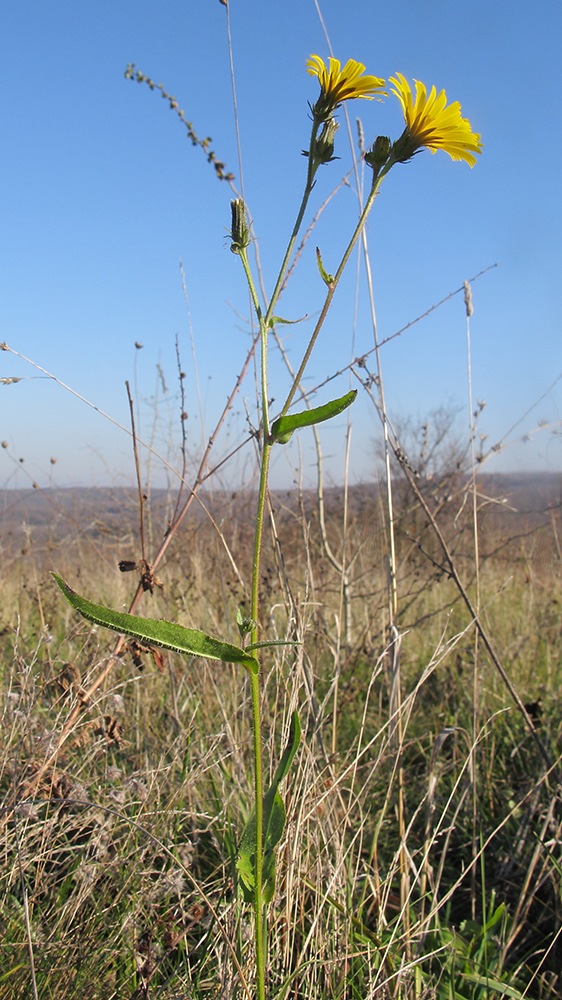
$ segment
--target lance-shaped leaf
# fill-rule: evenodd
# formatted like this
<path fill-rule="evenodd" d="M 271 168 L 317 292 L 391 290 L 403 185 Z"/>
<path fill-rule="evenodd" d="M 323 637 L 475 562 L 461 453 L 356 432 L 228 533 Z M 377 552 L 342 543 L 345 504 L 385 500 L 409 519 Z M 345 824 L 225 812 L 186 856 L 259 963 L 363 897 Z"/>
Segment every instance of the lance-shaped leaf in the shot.
<path fill-rule="evenodd" d="M 272 784 L 263 799 L 263 839 L 262 898 L 265 905 L 271 901 L 275 887 L 275 848 L 282 837 L 286 822 L 286 809 L 278 790 L 280 784 L 287 774 L 300 743 L 301 731 L 299 716 L 296 710 L 292 716 L 288 743 L 276 770 Z M 255 810 L 253 810 L 241 838 L 238 851 L 237 865 L 245 901 L 249 903 L 253 902 L 255 884 L 256 826 Z"/>
<path fill-rule="evenodd" d="M 304 427 L 325 421 L 336 416 L 349 407 L 356 397 L 358 390 L 352 390 L 344 396 L 321 406 L 298 413 L 284 415 L 275 420 L 271 427 L 270 444 L 277 443 L 286 444 L 295 430 Z"/>
<path fill-rule="evenodd" d="M 250 644 L 245 647 L 246 652 L 250 652 L 257 649 L 281 646 L 298 646 L 303 644 L 302 642 L 295 640 L 269 640 L 265 641 Z"/>
<path fill-rule="evenodd" d="M 257 673 L 259 669 L 258 661 L 240 648 L 212 637 L 198 630 L 192 629 L 161 619 L 146 618 L 135 616 L 96 605 L 79 595 L 68 586 L 63 579 L 53 573 L 54 578 L 69 603 L 86 619 L 98 625 L 106 627 L 121 634 L 130 635 L 136 639 L 180 653 L 243 665 L 253 673 Z"/>
<path fill-rule="evenodd" d="M 308 314 L 305 314 L 302 318 L 295 320 L 288 320 L 283 318 L 279 316 L 272 316 L 267 324 L 271 330 L 277 324 L 281 324 L 292 325 L 297 324 L 308 318 Z"/>
<path fill-rule="evenodd" d="M 320 274 L 326 285 L 330 288 L 333 286 L 334 280 L 334 276 L 326 272 L 323 265 L 320 249 L 316 246 L 316 254 L 318 267 Z"/>

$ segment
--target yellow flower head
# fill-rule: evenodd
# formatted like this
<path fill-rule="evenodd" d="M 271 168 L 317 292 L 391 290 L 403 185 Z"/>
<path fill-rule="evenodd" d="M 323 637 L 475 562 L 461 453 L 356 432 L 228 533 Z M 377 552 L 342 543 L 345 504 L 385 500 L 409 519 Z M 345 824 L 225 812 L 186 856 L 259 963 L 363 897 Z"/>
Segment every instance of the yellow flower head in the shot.
<path fill-rule="evenodd" d="M 396 86 L 391 89 L 401 102 L 406 122 L 406 128 L 402 136 L 394 145 L 394 159 L 400 161 L 408 160 L 419 148 L 428 147 L 433 154 L 438 149 L 442 149 L 450 155 L 453 160 L 465 160 L 472 168 L 477 162 L 474 154 L 481 154 L 482 145 L 479 134 L 473 132 L 469 121 L 461 117 L 461 107 L 458 101 L 447 106 L 445 89 L 438 94 L 433 86 L 428 96 L 425 86 L 416 80 L 416 97 L 414 102 L 411 87 L 403 75 L 398 73 L 396 78 L 390 78 L 390 82 Z"/>
<path fill-rule="evenodd" d="M 310 75 L 318 77 L 321 89 L 320 97 L 312 109 L 315 115 L 323 121 L 327 117 L 345 100 L 359 98 L 373 99 L 374 95 L 379 94 L 386 96 L 384 89 L 385 81 L 373 76 L 363 75 L 365 68 L 363 64 L 350 59 L 342 70 L 338 59 L 329 58 L 329 70 L 323 61 L 318 55 L 311 55 L 306 64 L 307 71 Z"/>

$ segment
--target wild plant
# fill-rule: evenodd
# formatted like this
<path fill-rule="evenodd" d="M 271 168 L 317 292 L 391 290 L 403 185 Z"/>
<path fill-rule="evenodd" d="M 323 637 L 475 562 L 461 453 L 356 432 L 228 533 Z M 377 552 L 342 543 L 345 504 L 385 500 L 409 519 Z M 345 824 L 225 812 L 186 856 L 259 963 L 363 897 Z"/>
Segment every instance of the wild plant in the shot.
<path fill-rule="evenodd" d="M 333 274 L 327 271 L 320 249 L 316 250 L 318 273 L 327 290 L 318 318 L 280 412 L 272 419 L 270 404 L 271 389 L 268 376 L 268 341 L 278 325 L 294 321 L 278 314 L 278 302 L 291 265 L 318 171 L 333 161 L 338 125 L 335 114 L 345 101 L 354 99 L 379 100 L 389 96 L 385 80 L 365 74 L 365 65 L 350 59 L 343 67 L 337 59 L 331 57 L 327 66 L 318 55 L 310 56 L 306 71 L 318 80 L 320 92 L 310 111 L 312 125 L 306 160 L 304 191 L 273 289 L 267 299 L 260 297 L 248 253 L 253 240 L 246 204 L 239 196 L 231 202 L 230 249 L 240 260 L 258 324 L 260 356 L 259 485 L 253 524 L 253 552 L 250 612 L 239 608 L 237 622 L 240 639 L 238 646 L 181 624 L 119 612 L 93 603 L 76 593 L 60 576 L 53 574 L 66 599 L 85 619 L 151 646 L 162 647 L 188 656 L 235 664 L 246 671 L 250 680 L 253 727 L 253 808 L 245 828 L 239 833 L 236 866 L 241 896 L 253 911 L 255 994 L 258 1000 L 265 1000 L 267 989 L 268 945 L 267 912 L 275 891 L 276 850 L 285 830 L 286 810 L 279 789 L 288 774 L 302 737 L 298 713 L 294 711 L 286 743 L 269 788 L 264 790 L 262 719 L 263 666 L 260 652 L 272 646 L 299 644 L 304 637 L 275 640 L 264 638 L 260 610 L 260 588 L 263 534 L 267 516 L 268 480 L 272 450 L 287 444 L 294 432 L 334 418 L 352 404 L 357 394 L 355 390 L 321 405 L 294 411 L 295 400 L 303 397 L 302 379 L 341 279 L 363 230 L 385 177 L 395 165 L 410 161 L 422 148 L 446 151 L 452 158 L 474 166 L 483 144 L 462 114 L 458 101 L 448 105 L 445 92 L 427 91 L 424 85 L 416 81 L 415 92 L 402 74 L 388 80 L 403 109 L 406 127 L 396 141 L 379 134 L 362 157 L 372 173 L 369 193 Z M 150 587 L 152 567 L 143 559 L 144 584 Z M 213 155 L 214 169 L 225 168 Z"/>

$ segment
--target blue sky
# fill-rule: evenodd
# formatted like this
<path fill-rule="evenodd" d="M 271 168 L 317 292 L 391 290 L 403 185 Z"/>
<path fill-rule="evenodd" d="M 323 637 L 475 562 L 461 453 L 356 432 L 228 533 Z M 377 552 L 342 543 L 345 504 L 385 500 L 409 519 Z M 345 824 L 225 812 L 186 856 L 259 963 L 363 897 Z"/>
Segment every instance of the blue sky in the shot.
<path fill-rule="evenodd" d="M 229 393 L 248 346 L 248 297 L 239 261 L 227 248 L 231 193 L 188 140 L 181 122 L 157 93 L 124 77 L 129 62 L 176 96 L 187 117 L 239 180 L 225 9 L 218 0 L 96 0 L 92 2 L 20 0 L 3 11 L 0 48 L 3 71 L 3 155 L 0 161 L 2 216 L 0 338 L 127 426 L 126 378 L 138 399 L 140 432 L 173 465 L 178 462 L 179 410 L 174 340 L 179 335 L 187 398 L 188 450 L 194 463 Z M 474 283 L 471 329 L 474 398 L 487 400 L 479 428 L 494 444 L 543 396 L 512 437 L 562 418 L 562 382 L 549 390 L 562 369 L 559 300 L 561 257 L 559 50 L 562 11 L 559 3 L 417 1 L 325 0 L 319 5 L 337 58 L 362 60 L 369 73 L 387 78 L 398 71 L 447 91 L 482 137 L 485 149 L 475 169 L 426 151 L 390 172 L 373 211 L 368 228 L 379 333 L 384 340 L 486 267 L 499 264 Z M 258 238 L 266 285 L 270 289 L 302 194 L 309 125 L 307 102 L 317 97 L 317 83 L 304 70 L 310 52 L 328 58 L 328 48 L 314 1 L 229 0 L 246 198 Z M 1 377 L 22 377 L 22 382 L 0 386 L 0 484 L 82 485 L 132 482 L 133 464 L 128 436 L 13 354 L 0 353 Z M 461 294 L 381 350 L 387 400 L 391 418 L 421 420 L 442 405 L 459 408 L 459 434 L 467 434 L 466 322 Z M 279 310 L 288 318 L 310 317 L 281 331 L 293 365 L 298 364 L 324 293 L 314 265 L 314 245 L 320 244 L 327 269 L 334 271 L 357 216 L 357 196 L 352 186 L 343 188 L 325 211 Z M 357 263 L 353 261 L 312 359 L 306 385 L 314 386 L 373 346 L 363 270 L 360 275 L 358 308 L 354 321 Z M 505 451 L 487 469 L 562 469 L 560 437 L 548 429 Z M 356 479 L 373 477 L 377 420 L 366 397 L 354 403 L 351 466 Z M 360 115 L 368 143 L 378 134 L 399 135 L 404 123 L 397 99 L 348 102 L 352 125 Z M 352 165 L 342 112 L 336 161 L 321 169 L 308 219 Z M 253 419 L 256 395 L 252 370 L 215 451 L 220 459 L 244 434 L 244 398 Z M 340 481 L 346 420 L 322 432 L 329 474 Z M 290 485 L 300 460 L 297 446 L 278 452 L 273 483 Z M 279 402 L 289 386 L 287 376 L 273 351 L 271 393 Z M 184 265 L 202 406 L 200 410 L 179 260 Z M 314 477 L 314 458 L 306 431 L 300 439 L 305 480 Z M 225 468 L 224 483 L 249 475 L 253 457 Z M 347 375 L 320 392 L 315 403 L 348 390 Z M 166 481 L 154 459 L 155 482 Z"/>

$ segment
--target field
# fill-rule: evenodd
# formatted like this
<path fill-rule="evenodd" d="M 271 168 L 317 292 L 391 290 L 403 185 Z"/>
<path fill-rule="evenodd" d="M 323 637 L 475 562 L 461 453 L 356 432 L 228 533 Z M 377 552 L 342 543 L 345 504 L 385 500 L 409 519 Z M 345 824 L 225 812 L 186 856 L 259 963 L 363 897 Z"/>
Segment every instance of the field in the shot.
<path fill-rule="evenodd" d="M 480 475 L 474 505 L 470 482 L 461 472 L 405 478 L 397 470 L 394 485 L 397 615 L 389 609 L 387 525 L 382 491 L 376 486 L 273 494 L 261 574 L 261 629 L 266 638 L 294 642 L 265 650 L 263 694 L 266 776 L 274 774 L 294 709 L 299 711 L 304 736 L 290 776 L 281 787 L 289 819 L 279 850 L 276 891 L 269 910 L 269 996 L 297 1000 L 556 998 L 562 994 L 562 813 L 560 798 L 562 608 L 560 478 Z M 128 642 L 113 656 L 118 637 L 83 620 L 65 602 L 49 572 L 55 570 L 88 599 L 118 609 L 129 605 L 142 573 L 136 491 L 26 491 L 1 493 L 1 736 L 0 999 L 161 1000 L 253 996 L 251 919 L 237 887 L 236 845 L 252 806 L 251 715 L 247 674 L 240 666 L 184 657 Z M 200 494 L 206 508 L 192 504 L 139 604 L 138 613 L 180 622 L 237 643 L 236 608 L 248 601 L 252 567 L 251 494 Z M 175 498 L 157 490 L 148 499 L 144 522 L 147 553 L 155 550 L 173 514 Z"/>

